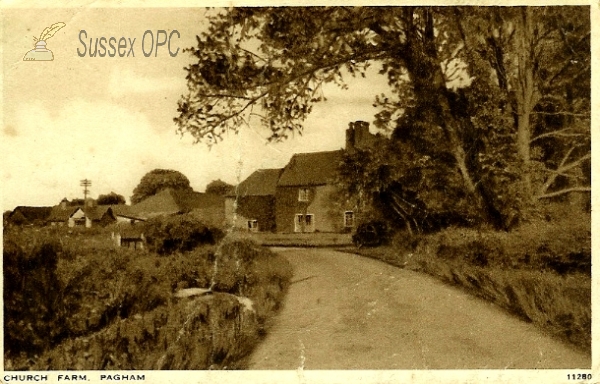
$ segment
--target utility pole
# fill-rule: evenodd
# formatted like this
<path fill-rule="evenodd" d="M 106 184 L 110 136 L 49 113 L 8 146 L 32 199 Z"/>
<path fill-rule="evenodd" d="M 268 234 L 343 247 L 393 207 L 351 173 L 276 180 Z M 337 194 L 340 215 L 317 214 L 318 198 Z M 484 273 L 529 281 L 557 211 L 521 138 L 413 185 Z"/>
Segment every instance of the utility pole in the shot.
<path fill-rule="evenodd" d="M 80 180 L 80 186 L 84 187 L 84 205 L 85 205 L 87 201 L 88 187 L 90 187 L 92 184 L 91 180 L 85 179 L 84 180 Z"/>

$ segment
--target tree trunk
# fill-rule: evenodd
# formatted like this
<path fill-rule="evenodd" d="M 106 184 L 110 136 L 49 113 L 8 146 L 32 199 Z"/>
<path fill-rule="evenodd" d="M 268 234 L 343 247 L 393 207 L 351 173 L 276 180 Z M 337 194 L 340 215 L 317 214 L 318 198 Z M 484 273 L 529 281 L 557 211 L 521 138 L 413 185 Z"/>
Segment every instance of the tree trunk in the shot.
<path fill-rule="evenodd" d="M 518 62 L 517 65 L 517 71 L 516 84 L 513 85 L 516 91 L 517 111 L 517 150 L 524 167 L 523 175 L 521 179 L 525 193 L 529 201 L 533 201 L 533 192 L 531 176 L 531 159 L 530 155 L 531 125 L 530 118 L 536 103 L 536 90 L 534 82 L 533 43 L 534 27 L 531 13 L 533 10 L 527 6 L 521 9 L 517 24 L 515 35 L 516 49 Z"/>
<path fill-rule="evenodd" d="M 428 109 L 436 124 L 442 128 L 452 155 L 456 162 L 456 166 L 462 178 L 464 187 L 467 193 L 472 196 L 474 203 L 483 217 L 497 227 L 503 225 L 497 221 L 491 201 L 486 201 L 486 195 L 478 186 L 474 176 L 476 166 L 470 164 L 462 135 L 462 124 L 471 124 L 470 122 L 454 115 L 449 98 L 449 94 L 437 54 L 433 22 L 430 11 L 426 11 L 424 33 L 416 34 L 412 28 L 407 28 L 407 45 L 406 54 L 403 58 L 405 65 L 413 84 L 413 91 L 422 108 Z"/>

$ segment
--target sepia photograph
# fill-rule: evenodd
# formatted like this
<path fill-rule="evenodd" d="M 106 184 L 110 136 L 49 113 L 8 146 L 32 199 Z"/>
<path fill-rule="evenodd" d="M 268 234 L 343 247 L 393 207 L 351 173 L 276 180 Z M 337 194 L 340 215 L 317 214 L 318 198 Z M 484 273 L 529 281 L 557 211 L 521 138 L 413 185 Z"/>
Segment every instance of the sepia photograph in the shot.
<path fill-rule="evenodd" d="M 598 379 L 592 359 L 592 22 L 598 4 L 538 5 L 318 5 L 201 3 L 174 7 L 85 3 L 53 8 L 26 1 L 0 8 L 3 243 L 3 383 L 43 381 L 252 382 L 401 382 L 464 382 L 541 382 L 591 382 Z"/>

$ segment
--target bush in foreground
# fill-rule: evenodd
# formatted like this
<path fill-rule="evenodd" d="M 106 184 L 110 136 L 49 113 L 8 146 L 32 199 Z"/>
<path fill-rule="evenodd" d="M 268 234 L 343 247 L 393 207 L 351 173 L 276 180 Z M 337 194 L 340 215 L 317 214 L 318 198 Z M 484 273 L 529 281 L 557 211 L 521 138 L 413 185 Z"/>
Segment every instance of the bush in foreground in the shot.
<path fill-rule="evenodd" d="M 33 369 L 44 370 L 67 369 L 173 369 L 243 368 L 244 359 L 254 347 L 265 330 L 267 321 L 280 307 L 292 275 L 291 266 L 284 258 L 248 240 L 226 239 L 216 252 L 214 247 L 201 247 L 186 253 L 178 253 L 168 257 L 159 257 L 152 253 L 115 249 L 101 253 L 83 253 L 74 260 L 59 260 L 57 274 L 62 286 L 71 287 L 66 295 L 70 310 L 65 321 L 66 335 L 48 348 L 37 358 L 30 354 L 36 363 L 32 365 L 15 351 L 5 351 L 5 365 L 7 369 Z M 211 284 L 215 292 L 208 295 L 177 299 L 173 293 L 183 288 L 208 288 Z"/>
<path fill-rule="evenodd" d="M 4 309 L 4 345 L 5 351 L 18 350 L 30 355 L 44 350 L 61 337 L 65 330 L 63 324 L 67 316 L 61 301 L 61 294 L 63 290 L 57 275 L 58 256 L 62 249 L 60 242 L 42 234 L 38 236 L 30 236 L 31 231 L 22 231 L 19 229 L 4 233 L 3 259 L 4 277 L 3 301 Z"/>
<path fill-rule="evenodd" d="M 164 255 L 172 254 L 176 252 L 185 252 L 190 251 L 199 246 L 208 244 L 213 245 L 223 238 L 224 234 L 220 229 L 206 225 L 201 220 L 190 214 L 181 214 L 179 215 L 151 218 L 145 225 L 145 233 L 150 250 L 159 254 Z"/>
<path fill-rule="evenodd" d="M 242 358 L 250 352 L 258 340 L 257 322 L 254 313 L 245 309 L 233 295 L 218 294 L 197 298 L 185 299 L 124 320 L 112 323 L 102 330 L 87 337 L 71 339 L 41 357 L 33 369 L 37 370 L 109 370 L 198 369 L 241 368 Z"/>

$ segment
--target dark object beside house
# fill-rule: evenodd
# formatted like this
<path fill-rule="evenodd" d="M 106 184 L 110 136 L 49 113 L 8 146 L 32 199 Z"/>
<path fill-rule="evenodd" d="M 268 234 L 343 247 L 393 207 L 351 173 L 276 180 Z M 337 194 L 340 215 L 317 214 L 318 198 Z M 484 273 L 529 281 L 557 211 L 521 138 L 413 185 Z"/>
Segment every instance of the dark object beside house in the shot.
<path fill-rule="evenodd" d="M 358 247 L 366 246 L 373 247 L 383 245 L 389 242 L 390 231 L 388 226 L 385 222 L 379 221 L 372 221 L 366 223 L 360 224 L 352 238 L 353 243 Z"/>

